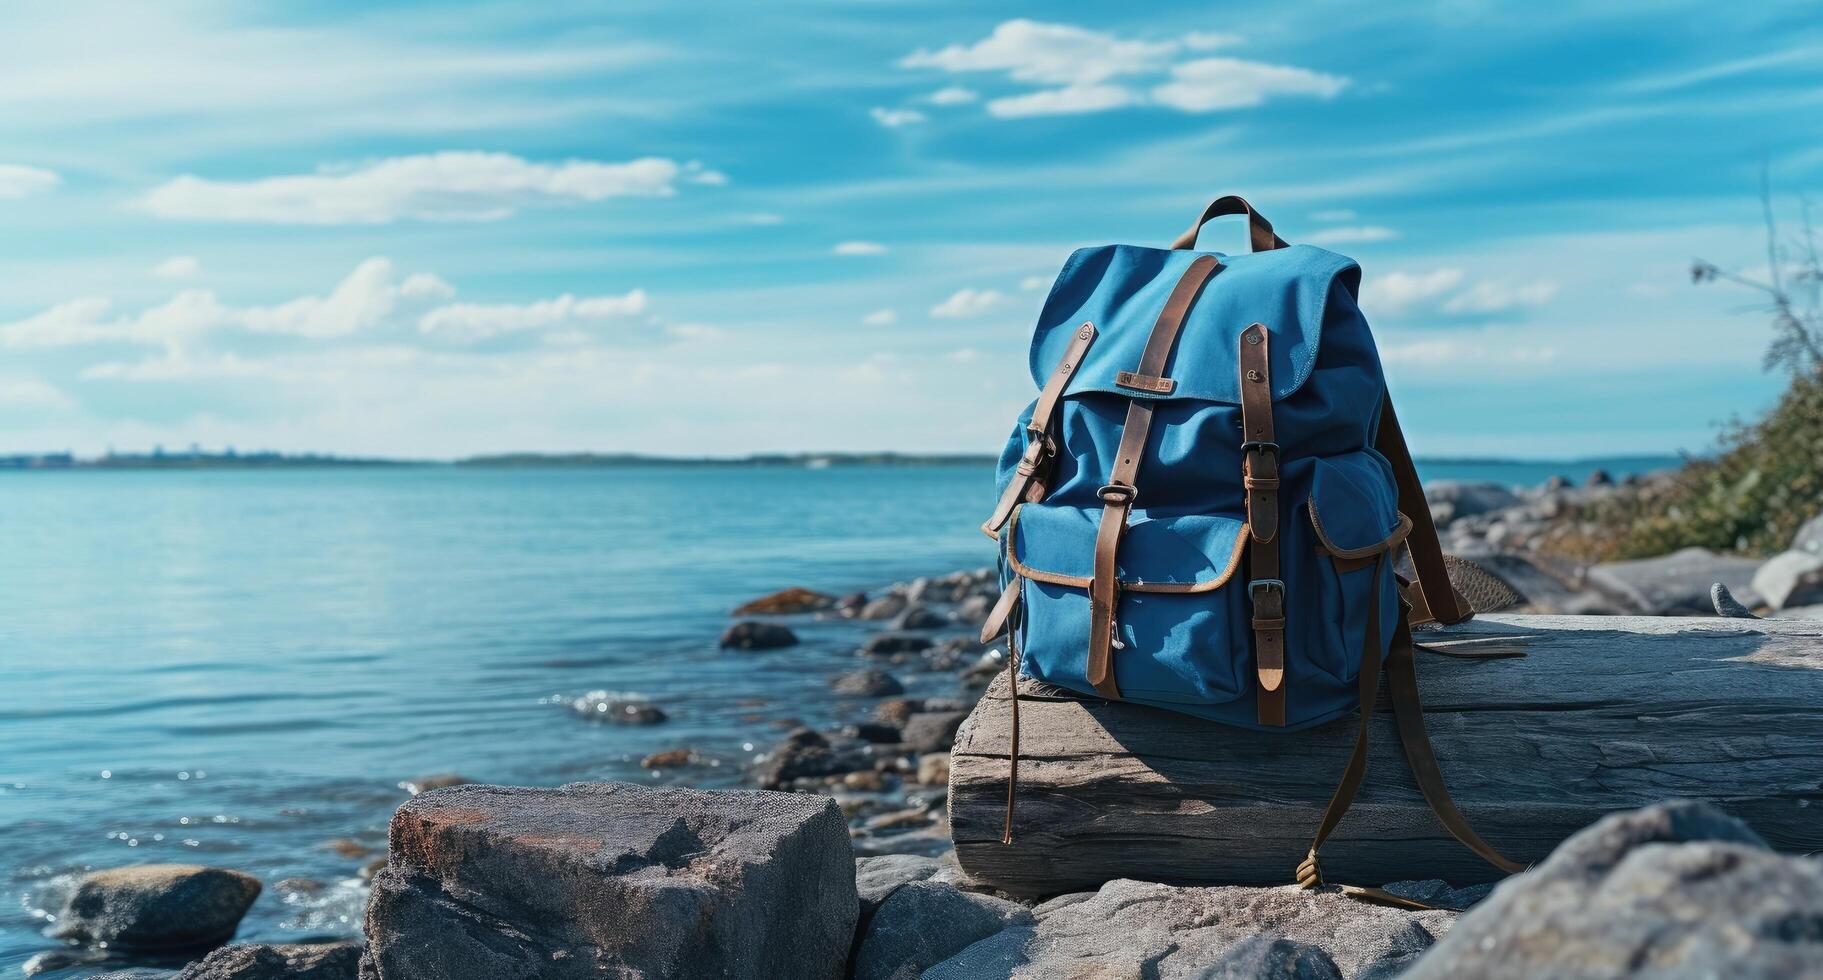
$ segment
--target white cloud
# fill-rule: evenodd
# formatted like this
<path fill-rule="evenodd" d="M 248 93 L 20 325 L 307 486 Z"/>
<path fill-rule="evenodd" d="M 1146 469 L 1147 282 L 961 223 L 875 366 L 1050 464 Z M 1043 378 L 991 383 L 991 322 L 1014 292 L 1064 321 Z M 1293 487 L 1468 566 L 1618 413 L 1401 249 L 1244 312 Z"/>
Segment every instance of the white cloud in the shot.
<path fill-rule="evenodd" d="M 969 104 L 978 101 L 979 97 L 978 93 L 971 89 L 961 86 L 947 86 L 931 93 L 925 100 L 931 104 L 941 106 L 949 106 Z"/>
<path fill-rule="evenodd" d="M 192 175 L 181 176 L 153 190 L 140 203 L 155 216 L 174 219 L 328 225 L 389 223 L 404 219 L 435 221 L 501 220 L 524 206 L 599 201 L 616 197 L 661 197 L 675 195 L 677 182 L 716 183 L 726 179 L 719 173 L 654 157 L 619 163 L 573 160 L 555 164 L 536 163 L 507 153 L 450 151 L 384 159 L 344 168 L 325 168 L 313 174 L 279 176 L 241 182 L 208 180 Z"/>
<path fill-rule="evenodd" d="M 908 125 L 925 122 L 928 117 L 920 110 L 906 108 L 898 109 L 890 109 L 882 107 L 875 107 L 870 110 L 871 117 L 880 125 L 886 128 L 898 128 Z"/>
<path fill-rule="evenodd" d="M 1032 91 L 989 99 L 986 110 L 995 117 L 1010 118 L 1099 112 L 1150 102 L 1193 113 L 1253 106 L 1280 95 L 1335 96 L 1349 80 L 1301 68 L 1230 58 L 1205 58 L 1179 62 L 1184 53 L 1201 53 L 1236 44 L 1242 39 L 1232 34 L 1197 32 L 1160 40 L 1129 39 L 1073 25 L 1017 19 L 1001 23 L 985 38 L 971 44 L 953 44 L 937 50 L 920 49 L 898 61 L 899 67 L 937 69 L 951 73 L 1000 72 L 1013 81 L 1039 87 Z M 1145 93 L 1124 83 L 1127 78 L 1160 74 L 1168 70 L 1173 78 Z"/>
<path fill-rule="evenodd" d="M 57 387 L 40 379 L 28 378 L 0 379 L 0 405 L 12 408 L 40 408 L 61 409 L 73 406 L 73 400 Z"/>
<path fill-rule="evenodd" d="M 567 293 L 552 299 L 523 304 L 451 304 L 426 312 L 417 324 L 421 333 L 442 335 L 461 340 L 475 340 L 512 332 L 576 326 L 637 316 L 647 310 L 648 297 L 644 290 L 635 289 L 623 295 L 579 298 Z"/>
<path fill-rule="evenodd" d="M 776 226 L 784 223 L 783 216 L 773 213 L 752 213 L 744 216 L 743 220 L 748 224 L 756 226 Z"/>
<path fill-rule="evenodd" d="M 1159 103 L 1188 112 L 1205 112 L 1256 106 L 1275 96 L 1310 96 L 1323 99 L 1333 98 L 1349 85 L 1349 79 L 1300 68 L 1231 58 L 1208 58 L 1183 63 L 1172 67 L 1172 81 L 1154 88 L 1151 94 Z"/>
<path fill-rule="evenodd" d="M 897 313 L 891 309 L 880 309 L 864 315 L 861 320 L 864 325 L 873 326 L 889 326 L 897 321 Z"/>
<path fill-rule="evenodd" d="M 1465 286 L 1462 269 L 1440 268 L 1427 273 L 1394 272 L 1368 280 L 1361 289 L 1361 306 L 1371 313 L 1404 313 L 1422 308 L 1446 314 L 1494 314 L 1547 303 L 1557 294 L 1558 284 L 1548 280 L 1519 283 L 1500 281 L 1481 281 Z"/>
<path fill-rule="evenodd" d="M 971 45 L 956 44 L 934 51 L 920 49 L 898 62 L 904 68 L 936 68 L 951 72 L 1002 71 L 1014 80 L 1051 85 L 1093 84 L 1114 77 L 1157 70 L 1159 62 L 1177 53 L 1180 44 L 1174 41 L 1152 42 L 1119 39 L 1110 34 L 1065 24 L 1053 24 L 1015 18 L 998 25 L 988 37 Z"/>
<path fill-rule="evenodd" d="M 1133 103 L 1137 97 L 1132 91 L 1117 85 L 1073 85 L 990 100 L 987 107 L 990 114 L 1000 118 L 1012 118 L 1089 113 L 1119 108 Z"/>
<path fill-rule="evenodd" d="M 1005 298 L 1002 294 L 992 289 L 978 290 L 971 288 L 963 288 L 930 310 L 930 316 L 940 318 L 964 318 L 978 316 L 998 306 Z"/>
<path fill-rule="evenodd" d="M 12 348 L 58 347 L 107 342 L 178 346 L 215 330 L 233 330 L 321 339 L 344 337 L 377 327 L 403 306 L 423 304 L 446 298 L 454 292 L 446 282 L 427 274 L 414 274 L 398 282 L 390 260 L 377 257 L 364 261 L 326 296 L 307 295 L 273 306 L 235 307 L 222 303 L 213 291 L 185 288 L 166 301 L 133 315 L 116 315 L 108 299 L 93 297 L 63 302 L 31 317 L 0 325 L 0 344 Z"/>
<path fill-rule="evenodd" d="M 1399 236 L 1395 230 L 1382 226 L 1340 226 L 1320 229 L 1303 236 L 1302 240 L 1314 244 L 1347 244 L 1381 242 L 1395 239 Z"/>
<path fill-rule="evenodd" d="M 1020 288 L 1025 291 L 1033 291 L 1044 289 L 1052 283 L 1052 279 L 1046 276 L 1032 275 L 1023 278 L 1020 283 Z"/>
<path fill-rule="evenodd" d="M 0 164 L 0 199 L 16 199 L 50 190 L 61 182 L 60 176 L 54 171 L 30 166 L 15 164 Z"/>
<path fill-rule="evenodd" d="M 876 256 L 886 254 L 888 250 L 887 246 L 877 242 L 858 240 L 840 242 L 831 248 L 832 255 L 849 257 Z"/>
<path fill-rule="evenodd" d="M 1394 272 L 1369 279 L 1361 288 L 1360 305 L 1371 313 L 1399 313 L 1430 300 L 1436 299 L 1456 288 L 1463 280 L 1463 271 L 1456 268 L 1444 268 L 1421 274 Z"/>
<path fill-rule="evenodd" d="M 1381 348 L 1380 355 L 1384 363 L 1408 367 L 1496 369 L 1515 366 L 1553 363 L 1559 354 L 1554 347 L 1525 344 L 1498 343 L 1476 338 L 1444 338 L 1389 345 Z"/>
<path fill-rule="evenodd" d="M 979 350 L 972 348 L 960 348 L 945 355 L 948 360 L 957 363 L 972 363 L 978 361 L 981 355 Z"/>
<path fill-rule="evenodd" d="M 174 279 L 192 278 L 201 272 L 201 261 L 193 256 L 184 255 L 171 257 L 155 265 L 151 271 L 152 275 L 159 278 Z"/>
<path fill-rule="evenodd" d="M 1498 282 L 1481 282 L 1453 297 L 1444 304 L 1443 311 L 1449 313 L 1500 313 L 1521 307 L 1542 305 L 1550 301 L 1557 293 L 1558 285 L 1546 279 L 1529 283 L 1517 284 Z"/>
<path fill-rule="evenodd" d="M 725 339 L 728 335 L 726 330 L 711 325 L 698 323 L 678 323 L 664 327 L 664 333 L 674 339 L 687 342 L 705 342 Z"/>

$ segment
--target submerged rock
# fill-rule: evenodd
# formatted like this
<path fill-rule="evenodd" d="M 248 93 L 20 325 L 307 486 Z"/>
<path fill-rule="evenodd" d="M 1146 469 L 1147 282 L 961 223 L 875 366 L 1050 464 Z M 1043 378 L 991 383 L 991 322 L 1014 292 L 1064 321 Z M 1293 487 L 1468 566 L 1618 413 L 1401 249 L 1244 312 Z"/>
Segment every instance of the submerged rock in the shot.
<path fill-rule="evenodd" d="M 1410 911 L 1373 905 L 1330 892 L 1308 892 L 1295 887 L 1261 888 L 1230 886 L 1195 888 L 1116 879 L 1088 897 L 1069 896 L 1039 909 L 1036 924 L 1008 928 L 929 968 L 926 980 L 1033 980 L 1057 977 L 1155 977 L 1159 980 L 1191 980 L 1221 966 L 1218 977 L 1236 975 L 1237 961 L 1225 957 L 1314 961 L 1302 948 L 1321 950 L 1344 977 L 1390 977 L 1433 943 L 1435 935 L 1447 932 L 1456 914 L 1445 911 Z M 1299 949 L 1255 950 L 1260 934 L 1298 944 Z"/>
<path fill-rule="evenodd" d="M 426 794 L 402 805 L 391 824 L 391 865 L 377 877 L 367 915 L 368 948 L 361 967 L 363 980 L 467 980 L 478 977 L 641 980 L 676 977 L 835 980 L 843 975 L 859 905 L 846 826 L 833 800 L 803 795 L 596 783 L 541 789 L 472 786 Z"/>
<path fill-rule="evenodd" d="M 873 768 L 871 744 L 856 742 L 833 743 L 815 730 L 800 728 L 791 732 L 760 764 L 756 773 L 759 784 L 764 789 L 788 788 L 795 780 L 835 776 L 854 771 Z"/>
<path fill-rule="evenodd" d="M 134 866 L 93 872 L 80 880 L 66 902 L 51 933 L 54 937 L 119 950 L 171 950 L 205 948 L 228 941 L 262 888 L 259 880 L 237 871 L 193 865 L 162 864 Z"/>
<path fill-rule="evenodd" d="M 875 697 L 895 696 L 904 693 L 904 685 L 886 671 L 868 668 L 835 676 L 831 680 L 831 686 L 835 693 L 854 696 Z"/>
<path fill-rule="evenodd" d="M 681 747 L 648 754 L 641 761 L 641 767 L 645 769 L 664 769 L 679 768 L 700 763 L 702 759 L 694 749 Z"/>
<path fill-rule="evenodd" d="M 918 633 L 902 632 L 894 631 L 877 634 L 867 639 L 861 649 L 861 653 L 868 656 L 889 656 L 905 653 L 917 653 L 931 647 L 934 642 L 931 637 Z"/>
<path fill-rule="evenodd" d="M 770 615 L 786 615 L 822 611 L 836 607 L 837 601 L 835 597 L 802 587 L 792 587 L 748 602 L 734 609 L 731 614 L 735 616 Z"/>
<path fill-rule="evenodd" d="M 742 621 L 727 628 L 720 637 L 719 644 L 722 648 L 749 650 L 777 649 L 796 645 L 799 641 L 795 633 L 781 624 L 756 621 Z"/>
<path fill-rule="evenodd" d="M 896 593 L 888 593 L 866 603 L 857 613 L 857 618 L 870 621 L 882 621 L 891 619 L 900 614 L 908 604 L 904 595 Z"/>
<path fill-rule="evenodd" d="M 176 980 L 356 980 L 363 946 L 357 941 L 334 942 L 286 944 L 239 944 L 222 947 L 186 967 Z"/>
<path fill-rule="evenodd" d="M 947 617 L 923 604 L 912 604 L 888 624 L 888 629 L 896 631 L 915 631 L 943 629 L 953 624 Z"/>
<path fill-rule="evenodd" d="M 1467 977 L 1775 977 L 1816 976 L 1823 959 L 1823 864 L 1814 858 L 1774 854 L 1746 825 L 1703 803 L 1675 802 L 1610 816 L 1566 840 L 1544 863 L 1501 885 L 1405 976 L 1415 980 Z"/>

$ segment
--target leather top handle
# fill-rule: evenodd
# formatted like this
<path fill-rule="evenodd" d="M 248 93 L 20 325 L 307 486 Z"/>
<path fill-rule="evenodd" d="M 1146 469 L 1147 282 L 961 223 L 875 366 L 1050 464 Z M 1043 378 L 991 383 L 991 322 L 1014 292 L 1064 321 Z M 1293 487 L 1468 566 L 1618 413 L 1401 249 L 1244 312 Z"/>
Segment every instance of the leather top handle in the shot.
<path fill-rule="evenodd" d="M 1216 199 L 1208 205 L 1191 227 L 1174 241 L 1171 247 L 1178 250 L 1195 249 L 1201 227 L 1214 217 L 1245 214 L 1248 218 L 1252 252 L 1257 252 L 1287 247 L 1287 243 L 1275 233 L 1270 222 L 1256 211 L 1248 202 L 1239 196 L 1227 195 Z"/>

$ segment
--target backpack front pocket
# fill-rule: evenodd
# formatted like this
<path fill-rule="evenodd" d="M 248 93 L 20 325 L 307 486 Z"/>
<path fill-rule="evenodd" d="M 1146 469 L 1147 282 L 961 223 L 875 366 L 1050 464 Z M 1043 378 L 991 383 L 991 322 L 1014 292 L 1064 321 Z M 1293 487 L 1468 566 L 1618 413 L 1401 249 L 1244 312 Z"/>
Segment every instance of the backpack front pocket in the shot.
<path fill-rule="evenodd" d="M 1124 699 L 1190 706 L 1222 704 L 1244 696 L 1252 689 L 1248 613 L 1243 587 L 1236 580 L 1246 542 L 1245 523 L 1239 516 L 1203 515 L 1154 516 L 1143 510 L 1134 510 L 1118 553 L 1117 575 L 1120 585 L 1115 615 L 1114 675 Z M 1025 579 L 1022 651 L 1025 672 L 1034 679 L 1088 694 L 1096 693 L 1086 676 L 1090 623 L 1089 589 L 1093 574 L 1093 552 L 1101 510 L 1025 504 L 1006 527 L 1004 541 L 1010 572 Z"/>
<path fill-rule="evenodd" d="M 1309 494 L 1300 510 L 1305 520 L 1294 523 L 1287 541 L 1296 543 L 1291 550 L 1309 569 L 1297 579 L 1315 586 L 1288 600 L 1299 613 L 1288 622 L 1288 643 L 1295 677 L 1302 669 L 1319 671 L 1338 682 L 1349 683 L 1356 678 L 1365 644 L 1371 602 L 1380 602 L 1382 654 L 1391 637 L 1391 626 L 1397 614 L 1397 586 L 1390 567 L 1391 553 L 1409 530 L 1410 523 L 1397 512 L 1395 493 L 1387 465 L 1376 453 L 1362 452 L 1314 460 Z M 1382 555 L 1389 564 L 1379 577 L 1379 595 L 1375 595 L 1374 560 Z"/>

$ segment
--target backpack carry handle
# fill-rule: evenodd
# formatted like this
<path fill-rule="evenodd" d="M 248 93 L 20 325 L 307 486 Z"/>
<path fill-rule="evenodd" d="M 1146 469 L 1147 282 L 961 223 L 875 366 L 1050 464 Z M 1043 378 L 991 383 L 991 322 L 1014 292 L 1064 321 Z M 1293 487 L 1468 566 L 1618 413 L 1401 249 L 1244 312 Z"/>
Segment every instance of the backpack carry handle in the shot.
<path fill-rule="evenodd" d="M 1287 247 L 1287 243 L 1275 233 L 1270 222 L 1241 197 L 1233 195 L 1226 195 L 1218 198 L 1209 204 L 1191 227 L 1174 241 L 1171 247 L 1178 250 L 1194 249 L 1202 226 L 1214 217 L 1245 214 L 1248 218 L 1252 251 L 1257 252 Z"/>

